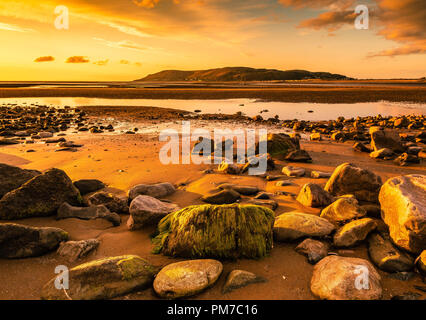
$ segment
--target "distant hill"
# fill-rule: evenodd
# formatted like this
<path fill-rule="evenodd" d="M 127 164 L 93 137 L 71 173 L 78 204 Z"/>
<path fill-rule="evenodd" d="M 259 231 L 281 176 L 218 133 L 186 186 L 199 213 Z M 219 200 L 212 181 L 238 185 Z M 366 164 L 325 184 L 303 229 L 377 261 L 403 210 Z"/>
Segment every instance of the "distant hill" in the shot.
<path fill-rule="evenodd" d="M 216 81 L 220 82 L 229 81 L 263 81 L 286 80 L 299 80 L 310 79 L 333 80 L 344 80 L 349 78 L 343 75 L 324 72 L 312 72 L 304 70 L 292 70 L 284 71 L 272 69 L 258 69 L 243 67 L 228 67 L 224 68 L 205 70 L 191 71 L 167 70 L 156 73 L 134 81 Z"/>

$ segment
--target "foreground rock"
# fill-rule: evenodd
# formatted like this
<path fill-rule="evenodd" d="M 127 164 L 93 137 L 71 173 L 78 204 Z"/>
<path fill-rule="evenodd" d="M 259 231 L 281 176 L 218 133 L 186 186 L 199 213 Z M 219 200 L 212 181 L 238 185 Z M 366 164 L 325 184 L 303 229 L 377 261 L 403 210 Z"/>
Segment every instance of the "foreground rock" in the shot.
<path fill-rule="evenodd" d="M 156 245 L 155 252 L 171 256 L 178 256 L 188 258 L 260 258 L 269 253 L 272 247 L 272 229 L 274 221 L 274 213 L 269 209 L 261 206 L 232 204 L 219 206 L 211 205 L 199 205 L 191 206 L 170 214 L 161 220 L 158 226 L 158 236 L 153 240 Z"/>
<path fill-rule="evenodd" d="M 375 269 L 367 260 L 356 258 L 333 256 L 328 256 L 315 265 L 311 282 L 311 292 L 321 299 L 334 300 L 373 300 L 380 299 L 382 295 L 381 278 Z"/>
<path fill-rule="evenodd" d="M 322 259 L 327 256 L 328 252 L 328 245 L 320 241 L 315 240 L 311 239 L 307 238 L 309 239 L 306 239 L 295 248 L 295 250 L 299 253 L 304 255 L 308 258 L 308 262 L 311 264 L 315 264 Z"/>
<path fill-rule="evenodd" d="M 339 229 L 334 236 L 334 245 L 338 247 L 349 247 L 354 246 L 358 244 L 367 238 L 368 234 L 376 228 L 376 223 L 374 219 L 368 218 L 362 218 L 364 219 L 355 220 L 350 222 Z"/>
<path fill-rule="evenodd" d="M 224 293 L 228 293 L 232 291 L 246 286 L 251 284 L 265 282 L 266 280 L 262 278 L 257 276 L 253 273 L 247 271 L 241 270 L 234 270 L 229 273 L 222 291 Z"/>
<path fill-rule="evenodd" d="M 33 257 L 42 255 L 56 249 L 60 243 L 60 242 L 68 240 L 68 233 L 61 229 L 55 228 L 41 228 L 31 227 L 15 224 L 8 223 L 4 224 L 0 224 L 0 257 L 3 258 L 12 258 L 10 259 Z"/>
<path fill-rule="evenodd" d="M 158 184 L 151 185 L 143 184 L 137 185 L 132 188 L 129 192 L 129 198 L 131 201 L 140 195 L 145 195 L 159 199 L 162 198 L 166 197 L 172 194 L 176 191 L 175 187 L 170 183 L 160 183 Z"/>
<path fill-rule="evenodd" d="M 110 222 L 115 226 L 119 226 L 121 223 L 121 218 L 118 214 L 110 212 L 105 206 L 101 205 L 97 206 L 83 207 L 76 207 L 72 206 L 65 202 L 59 207 L 57 214 L 57 220 L 72 218 L 76 218 L 85 220 L 104 219 Z"/>
<path fill-rule="evenodd" d="M 391 242 L 386 235 L 382 235 L 377 233 L 374 233 L 369 236 L 368 241 L 369 247 L 368 245 L 369 255 L 371 260 L 376 266 L 382 270 L 389 272 L 402 272 L 409 271 L 413 268 L 414 264 L 414 259 L 409 255 L 401 250 L 397 249 Z"/>
<path fill-rule="evenodd" d="M 154 290 L 161 298 L 174 299 L 192 296 L 197 294 L 214 285 L 221 274 L 223 269 L 222 263 L 218 261 L 206 259 L 204 260 L 196 260 L 184 261 L 168 265 L 161 270 L 157 275 L 154 281 L 153 286 Z"/>
<path fill-rule="evenodd" d="M 13 190 L 19 188 L 23 184 L 29 180 L 42 173 L 35 170 L 27 170 L 5 164 L 0 164 L 0 199 L 7 193 Z"/>
<path fill-rule="evenodd" d="M 400 153 L 406 151 L 401 142 L 401 140 L 397 132 L 393 130 L 376 130 L 371 133 L 371 146 L 374 151 L 378 151 L 378 150 L 386 148 L 392 150 L 393 152 Z"/>
<path fill-rule="evenodd" d="M 363 207 L 359 206 L 358 202 L 355 198 L 347 197 L 343 197 L 338 199 L 330 205 L 321 211 L 321 217 L 326 219 L 334 223 L 339 223 L 350 220 L 364 217 L 366 215 L 366 211 Z"/>
<path fill-rule="evenodd" d="M 409 175 L 392 178 L 385 183 L 381 189 L 379 197 L 382 211 L 382 218 L 389 228 L 390 236 L 395 244 L 413 253 L 419 253 L 426 248 L 426 175 Z"/>
<path fill-rule="evenodd" d="M 204 196 L 201 200 L 207 203 L 220 205 L 221 204 L 230 204 L 234 203 L 241 198 L 240 194 L 234 190 L 230 189 L 226 189 L 219 192 L 209 195 Z"/>
<path fill-rule="evenodd" d="M 79 180 L 74 182 L 74 186 L 79 190 L 81 195 L 86 195 L 86 194 L 101 190 L 101 189 L 105 188 L 105 184 L 102 182 L 98 180 L 94 179 L 90 180 Z"/>
<path fill-rule="evenodd" d="M 335 196 L 339 196 L 347 194 L 353 194 L 358 200 L 372 202 L 377 202 L 380 189 L 382 185 L 382 181 L 380 177 L 368 170 L 362 169 L 353 165 L 348 163 L 344 163 L 336 168 L 331 177 L 328 181 L 325 187 L 326 191 Z"/>
<path fill-rule="evenodd" d="M 44 216 L 54 215 L 63 202 L 67 202 L 74 205 L 79 205 L 82 201 L 80 193 L 73 185 L 71 180 L 62 170 L 56 169 L 51 169 L 46 172 L 33 178 L 24 184 L 19 188 L 8 193 L 0 200 L 0 219 L 4 219 L 8 220 Z"/>
<path fill-rule="evenodd" d="M 83 264 L 69 270 L 69 288 L 65 294 L 64 290 L 58 290 L 55 286 L 55 281 L 56 277 L 49 281 L 43 288 L 41 294 L 41 298 L 45 300 L 94 300 L 109 299 L 132 292 L 137 289 L 145 289 L 152 285 L 157 269 L 145 260 L 137 256 L 131 255 L 127 255 L 102 259 Z"/>
<path fill-rule="evenodd" d="M 64 257 L 70 262 L 74 262 L 87 256 L 92 252 L 98 248 L 100 241 L 96 239 L 88 239 L 90 240 L 72 241 L 62 242 L 59 247 L 57 251 L 59 255 Z"/>
<path fill-rule="evenodd" d="M 163 202 L 155 198 L 148 196 L 140 195 L 134 199 L 131 203 L 129 211 L 130 212 L 130 216 L 127 222 L 127 225 L 130 230 L 134 230 L 142 228 L 146 226 L 156 224 L 169 213 L 179 210 L 178 206 L 174 204 Z"/>
<path fill-rule="evenodd" d="M 329 235 L 335 228 L 335 226 L 327 220 L 314 215 L 298 212 L 289 212 L 281 215 L 276 218 L 273 231 L 274 233 L 274 239 L 277 241 L 291 241 L 305 237 L 323 237 Z"/>
<path fill-rule="evenodd" d="M 127 198 L 121 198 L 111 193 L 103 192 L 98 192 L 88 198 L 88 201 L 89 205 L 103 205 L 108 208 L 111 212 L 113 212 L 121 214 L 128 214 L 129 212 L 129 208 L 127 200 Z"/>
<path fill-rule="evenodd" d="M 333 201 L 333 197 L 327 192 L 317 184 L 309 183 L 303 186 L 296 200 L 302 204 L 309 207 L 325 207 L 329 205 Z"/>

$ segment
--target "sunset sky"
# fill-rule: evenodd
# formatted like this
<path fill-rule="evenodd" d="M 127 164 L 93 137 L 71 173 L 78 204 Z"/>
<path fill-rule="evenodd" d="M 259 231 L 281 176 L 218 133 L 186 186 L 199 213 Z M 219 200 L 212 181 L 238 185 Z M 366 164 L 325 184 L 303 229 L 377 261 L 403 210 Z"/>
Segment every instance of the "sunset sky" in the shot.
<path fill-rule="evenodd" d="M 301 69 L 338 73 L 357 78 L 417 78 L 426 76 L 426 0 L 420 0 L 239 0 L 43 0 L 0 0 L 0 81 L 59 80 L 91 80 L 100 81 L 133 80 L 166 69 L 196 70 L 229 66 L 245 66 L 258 68 Z M 354 26 L 354 8 L 360 4 L 366 5 L 370 10 L 370 29 L 357 31 Z M 69 9 L 69 30 L 59 30 L 55 28 L 55 8 L 62 5 Z"/>

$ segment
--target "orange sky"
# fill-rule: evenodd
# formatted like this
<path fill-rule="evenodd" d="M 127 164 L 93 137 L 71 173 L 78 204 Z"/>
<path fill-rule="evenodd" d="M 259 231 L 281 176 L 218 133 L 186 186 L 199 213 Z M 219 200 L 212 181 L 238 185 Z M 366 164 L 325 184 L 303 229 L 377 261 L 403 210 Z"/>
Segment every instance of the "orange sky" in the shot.
<path fill-rule="evenodd" d="M 98 81 L 133 80 L 164 69 L 180 69 L 189 70 L 233 66 L 242 66 L 283 69 L 306 69 L 312 71 L 328 71 L 358 78 L 417 78 L 426 76 L 426 0 L 336 0 L 119 0 L 70 0 L 64 1 L 44 0 L 0 0 L 0 81 L 59 80 L 93 80 Z M 370 29 L 357 31 L 354 26 L 354 8 L 359 4 L 366 4 L 370 10 Z M 55 7 L 65 5 L 69 10 L 69 30 L 59 30 L 55 28 Z"/>

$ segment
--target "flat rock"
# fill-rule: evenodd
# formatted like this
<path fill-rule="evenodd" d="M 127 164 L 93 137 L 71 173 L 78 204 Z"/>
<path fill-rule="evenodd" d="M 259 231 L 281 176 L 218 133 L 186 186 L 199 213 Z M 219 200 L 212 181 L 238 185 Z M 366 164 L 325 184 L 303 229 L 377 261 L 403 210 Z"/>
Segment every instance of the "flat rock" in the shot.
<path fill-rule="evenodd" d="M 260 206 L 263 206 L 268 208 L 274 211 L 278 208 L 279 204 L 274 200 L 269 200 L 255 199 L 251 199 L 246 202 L 248 203 Z"/>
<path fill-rule="evenodd" d="M 326 178 L 330 178 L 331 177 L 331 173 L 318 171 L 312 171 L 311 174 L 311 178 L 318 179 Z"/>
<path fill-rule="evenodd" d="M 224 293 L 229 293 L 229 292 L 246 286 L 252 284 L 256 283 L 265 282 L 265 279 L 262 278 L 257 276 L 253 273 L 247 271 L 241 270 L 234 270 L 229 273 L 222 291 Z"/>
<path fill-rule="evenodd" d="M 74 186 L 79 190 L 81 195 L 85 195 L 102 189 L 105 188 L 105 184 L 102 182 L 98 180 L 94 179 L 82 179 L 84 180 L 79 180 L 74 182 Z"/>
<path fill-rule="evenodd" d="M 225 183 L 218 186 L 218 188 L 223 190 L 230 189 L 231 189 L 237 192 L 242 195 L 251 196 L 256 194 L 259 192 L 259 188 L 255 186 L 248 186 L 232 184 L 228 183 Z"/>
<path fill-rule="evenodd" d="M 374 219 L 368 218 L 362 218 L 364 219 L 355 220 L 348 223 L 339 229 L 337 231 L 334 236 L 333 240 L 335 247 L 350 247 L 356 245 L 361 242 L 365 240 L 370 232 L 376 228 L 376 224 Z"/>
<path fill-rule="evenodd" d="M 321 217 L 326 219 L 334 223 L 339 223 L 350 220 L 365 217 L 366 213 L 365 209 L 361 207 L 356 199 L 347 197 L 343 197 L 338 199 L 327 207 L 321 211 Z"/>
<path fill-rule="evenodd" d="M 74 262 L 78 260 L 86 257 L 92 252 L 98 248 L 100 241 L 96 239 L 88 239 L 90 240 L 73 241 L 61 242 L 57 251 L 59 255 L 64 257 L 70 262 Z"/>
<path fill-rule="evenodd" d="M 296 252 L 297 252 L 306 256 L 310 264 L 315 264 L 322 259 L 327 256 L 328 252 L 328 245 L 320 241 L 311 239 L 307 238 L 309 239 L 306 239 L 302 242 L 295 248 Z"/>
<path fill-rule="evenodd" d="M 57 212 L 57 220 L 72 218 L 76 218 L 84 220 L 104 219 L 110 222 L 115 226 L 119 226 L 121 223 L 121 217 L 117 213 L 113 213 L 108 210 L 104 205 L 93 206 L 87 207 L 76 207 L 72 206 L 65 202 L 59 208 Z"/>
<path fill-rule="evenodd" d="M 0 199 L 7 193 L 13 190 L 19 188 L 23 184 L 29 180 L 42 173 L 35 170 L 30 170 L 22 169 L 18 167 L 8 165 L 2 163 L 0 166 Z"/>
<path fill-rule="evenodd" d="M 331 204 L 333 200 L 333 197 L 319 185 L 311 183 L 308 183 L 303 186 L 298 195 L 296 200 L 302 204 L 309 207 L 325 207 Z"/>
<path fill-rule="evenodd" d="M 89 197 L 88 200 L 89 205 L 103 205 L 108 208 L 112 212 L 123 214 L 129 214 L 129 208 L 127 198 L 122 198 L 115 195 L 111 193 L 103 192 L 97 192 Z"/>
<path fill-rule="evenodd" d="M 170 183 L 166 182 L 166 183 L 153 184 L 153 185 L 142 184 L 134 186 L 129 192 L 129 198 L 131 201 L 140 195 L 145 195 L 159 199 L 162 198 L 166 197 L 172 194 L 176 191 L 175 187 Z"/>
<path fill-rule="evenodd" d="M 291 166 L 285 166 L 287 167 L 283 167 L 282 172 L 285 175 L 291 177 L 300 177 L 305 175 L 305 169 L 301 168 L 299 168 Z"/>
<path fill-rule="evenodd" d="M 212 204 L 230 204 L 234 203 L 241 198 L 241 195 L 237 192 L 231 189 L 227 189 L 210 195 L 203 196 L 201 200 L 207 203 Z"/>

